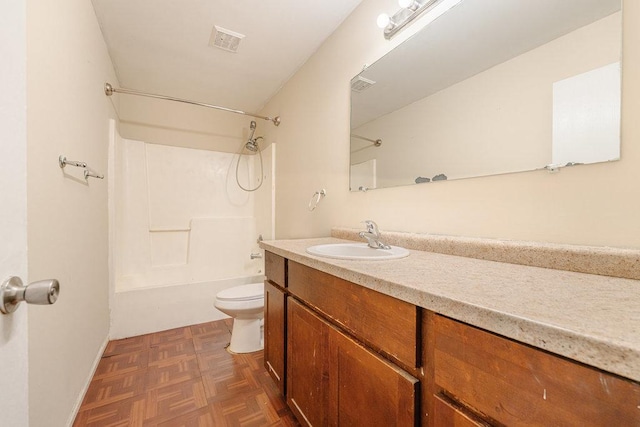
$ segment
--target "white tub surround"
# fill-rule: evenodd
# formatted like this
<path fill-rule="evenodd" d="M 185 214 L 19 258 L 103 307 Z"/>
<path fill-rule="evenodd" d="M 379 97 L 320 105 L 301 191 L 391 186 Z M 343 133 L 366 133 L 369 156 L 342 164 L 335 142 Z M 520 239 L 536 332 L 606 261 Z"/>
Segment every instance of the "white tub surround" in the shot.
<path fill-rule="evenodd" d="M 262 151 L 265 183 L 259 191 L 250 193 L 242 191 L 236 183 L 235 170 L 238 156 L 232 153 L 153 144 L 121 138 L 115 134 L 115 170 L 113 218 L 113 291 L 111 299 L 111 339 L 120 338 L 221 319 L 227 316 L 214 307 L 215 293 L 233 286 L 263 281 L 264 264 L 257 241 L 260 235 L 268 239 L 272 232 L 271 207 L 272 198 L 273 144 Z M 247 178 L 252 184 L 260 170 L 258 156 L 243 156 L 240 160 L 240 179 Z"/>

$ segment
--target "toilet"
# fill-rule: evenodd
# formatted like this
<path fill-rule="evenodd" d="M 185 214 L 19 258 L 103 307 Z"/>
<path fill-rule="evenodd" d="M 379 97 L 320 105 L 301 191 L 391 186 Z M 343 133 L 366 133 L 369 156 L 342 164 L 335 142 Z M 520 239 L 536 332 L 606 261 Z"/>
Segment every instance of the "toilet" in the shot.
<path fill-rule="evenodd" d="M 226 289 L 217 293 L 214 305 L 217 309 L 233 318 L 233 324 L 231 340 L 228 350 L 234 353 L 248 353 L 258 351 L 263 349 L 263 343 L 262 320 L 264 316 L 264 286 L 262 282 L 239 286 Z"/>

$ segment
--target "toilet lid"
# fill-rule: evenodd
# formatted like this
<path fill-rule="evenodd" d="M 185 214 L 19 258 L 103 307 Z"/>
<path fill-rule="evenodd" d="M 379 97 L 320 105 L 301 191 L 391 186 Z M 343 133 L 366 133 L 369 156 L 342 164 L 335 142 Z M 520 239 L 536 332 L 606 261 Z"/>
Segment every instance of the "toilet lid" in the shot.
<path fill-rule="evenodd" d="M 255 283 L 253 284 L 243 285 L 229 288 L 217 293 L 216 298 L 219 300 L 244 301 L 253 300 L 264 298 L 264 287 L 263 283 Z"/>

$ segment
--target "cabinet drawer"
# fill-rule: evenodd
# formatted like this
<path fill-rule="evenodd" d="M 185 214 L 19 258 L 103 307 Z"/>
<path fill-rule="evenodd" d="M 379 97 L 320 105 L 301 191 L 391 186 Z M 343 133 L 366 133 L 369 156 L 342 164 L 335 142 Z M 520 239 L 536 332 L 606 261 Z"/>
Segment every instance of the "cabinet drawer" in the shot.
<path fill-rule="evenodd" d="M 561 425 L 604 426 L 640 425 L 640 385 L 636 383 L 563 358 L 435 314 L 427 324 L 430 342 L 435 384 L 434 394 L 441 391 L 501 424 L 541 426 Z"/>
<path fill-rule="evenodd" d="M 288 288 L 290 292 L 331 319 L 346 330 L 409 371 L 417 367 L 419 335 L 418 308 L 411 304 L 297 263 L 289 260 L 288 269 Z"/>
<path fill-rule="evenodd" d="M 268 251 L 265 251 L 265 274 L 268 280 L 274 283 L 283 288 L 287 286 L 286 279 L 286 270 L 287 260 L 280 256 Z"/>

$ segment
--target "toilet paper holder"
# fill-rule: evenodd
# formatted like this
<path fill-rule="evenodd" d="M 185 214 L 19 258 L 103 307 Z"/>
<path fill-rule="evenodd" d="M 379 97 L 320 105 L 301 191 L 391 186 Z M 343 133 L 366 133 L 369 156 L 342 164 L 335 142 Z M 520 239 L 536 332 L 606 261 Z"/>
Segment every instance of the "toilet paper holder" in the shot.
<path fill-rule="evenodd" d="M 11 276 L 3 282 L 0 288 L 0 312 L 3 314 L 9 314 L 15 311 L 20 303 L 24 301 L 30 304 L 47 305 L 53 304 L 58 300 L 60 286 L 58 280 L 52 279 L 37 281 L 25 286 L 20 278 L 15 276 Z"/>

